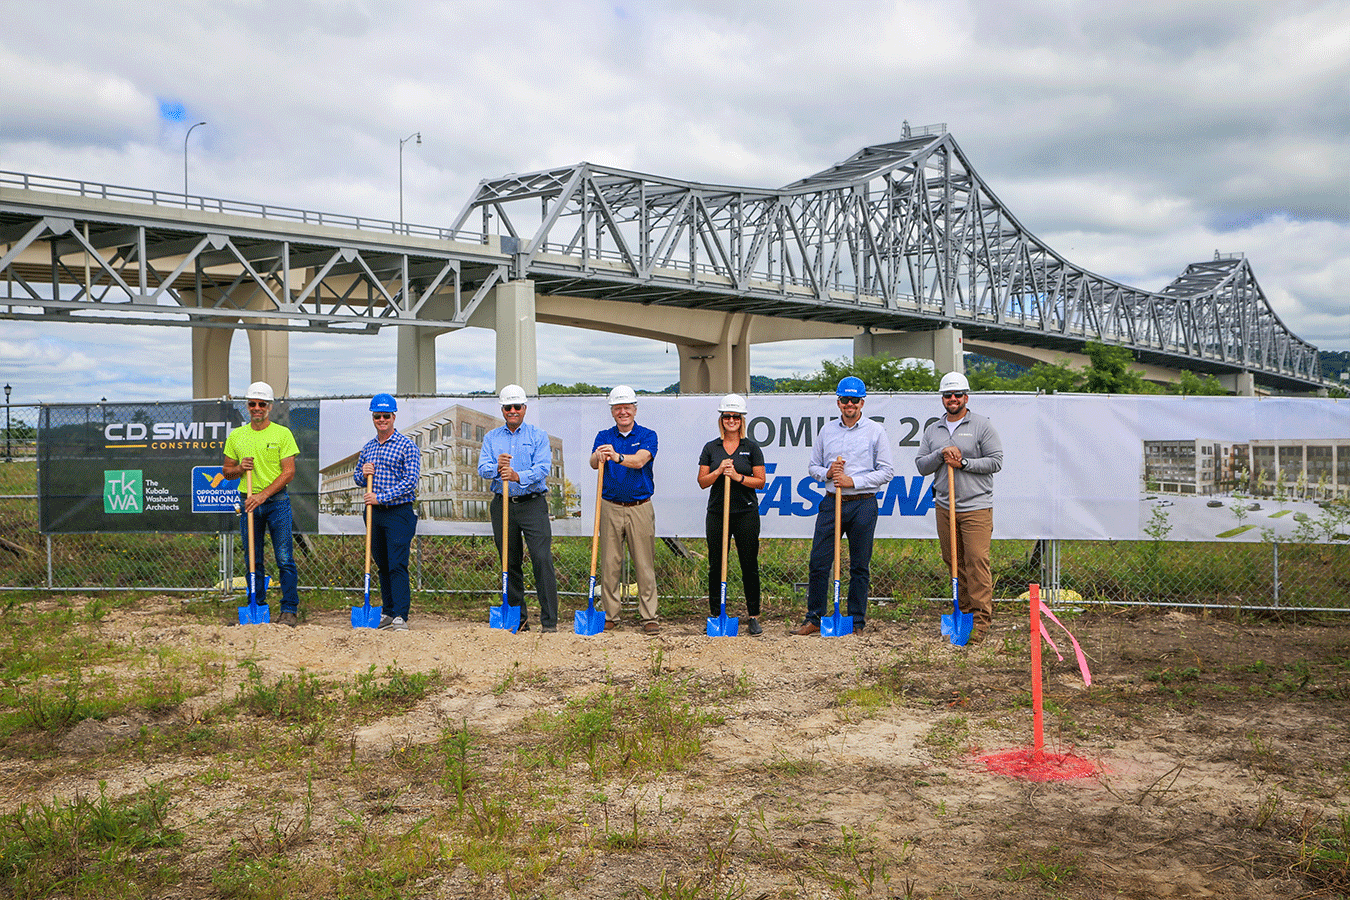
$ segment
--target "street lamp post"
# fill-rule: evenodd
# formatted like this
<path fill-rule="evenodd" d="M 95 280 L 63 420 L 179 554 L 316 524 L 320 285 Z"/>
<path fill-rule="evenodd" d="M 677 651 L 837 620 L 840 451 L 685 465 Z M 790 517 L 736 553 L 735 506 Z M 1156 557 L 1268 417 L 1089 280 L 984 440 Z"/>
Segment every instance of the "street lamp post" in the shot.
<path fill-rule="evenodd" d="M 184 200 L 185 208 L 187 208 L 189 203 L 188 196 L 188 158 L 187 154 L 188 140 L 193 130 L 197 127 L 208 124 L 203 121 L 197 123 L 190 127 L 185 135 L 184 142 Z"/>
<path fill-rule="evenodd" d="M 6 462 L 12 462 L 11 443 L 10 410 L 10 397 L 12 389 L 11 385 L 6 382 L 4 389 L 6 404 Z"/>
<path fill-rule="evenodd" d="M 419 131 L 399 141 L 399 223 L 401 228 L 404 223 L 403 200 L 403 146 L 409 141 L 415 138 L 418 145 L 422 144 L 420 131 Z"/>

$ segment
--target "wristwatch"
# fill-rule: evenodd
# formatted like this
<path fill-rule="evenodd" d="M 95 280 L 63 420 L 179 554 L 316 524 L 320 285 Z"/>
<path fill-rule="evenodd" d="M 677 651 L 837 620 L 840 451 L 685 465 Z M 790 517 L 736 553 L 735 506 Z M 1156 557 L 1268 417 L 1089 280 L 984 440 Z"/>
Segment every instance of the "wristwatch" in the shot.
<path fill-rule="evenodd" d="M 621 466 L 622 465 L 624 458 L 624 454 L 620 453 L 618 456 L 618 462 Z"/>

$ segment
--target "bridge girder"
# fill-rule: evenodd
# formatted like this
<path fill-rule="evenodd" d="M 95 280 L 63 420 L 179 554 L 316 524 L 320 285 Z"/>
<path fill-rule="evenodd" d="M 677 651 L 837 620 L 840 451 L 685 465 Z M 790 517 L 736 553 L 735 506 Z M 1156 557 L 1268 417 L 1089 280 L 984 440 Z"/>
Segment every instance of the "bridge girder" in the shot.
<path fill-rule="evenodd" d="M 1208 373 L 1253 372 L 1273 386 L 1303 390 L 1322 384 L 1317 349 L 1294 335 L 1277 317 L 1242 255 L 1193 264 L 1165 290 L 1153 292 L 1121 284 L 1069 262 L 1020 224 L 976 172 L 944 126 L 909 134 L 901 141 L 865 148 L 836 166 L 773 191 L 690 182 L 587 164 L 484 181 L 451 226 L 454 231 L 472 227 L 502 235 L 503 250 L 514 253 L 512 277 L 532 279 L 542 293 L 754 313 L 895 330 L 930 330 L 951 325 L 978 339 L 1079 351 L 1088 340 L 1126 346 L 1142 361 Z"/>

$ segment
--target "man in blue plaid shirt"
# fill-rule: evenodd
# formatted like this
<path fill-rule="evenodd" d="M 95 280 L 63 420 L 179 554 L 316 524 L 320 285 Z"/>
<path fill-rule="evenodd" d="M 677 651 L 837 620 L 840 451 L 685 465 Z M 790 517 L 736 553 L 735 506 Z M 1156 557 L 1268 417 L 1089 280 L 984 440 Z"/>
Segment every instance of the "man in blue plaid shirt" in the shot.
<path fill-rule="evenodd" d="M 383 606 L 379 629 L 407 631 L 410 606 L 410 587 L 408 569 L 410 545 L 416 529 L 416 489 L 420 474 L 420 452 L 411 440 L 395 429 L 397 405 L 394 397 L 385 392 L 372 397 L 370 409 L 376 434 L 361 450 L 353 476 L 356 485 L 367 488 L 363 499 L 371 514 L 371 557 L 377 565 Z"/>

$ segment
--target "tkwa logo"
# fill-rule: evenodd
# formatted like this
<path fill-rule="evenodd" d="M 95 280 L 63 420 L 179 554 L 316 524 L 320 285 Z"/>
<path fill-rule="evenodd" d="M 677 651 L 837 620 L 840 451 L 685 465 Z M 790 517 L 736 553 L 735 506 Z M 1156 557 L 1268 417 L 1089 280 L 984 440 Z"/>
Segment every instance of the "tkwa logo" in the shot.
<path fill-rule="evenodd" d="M 144 486 L 141 470 L 128 470 L 114 471 L 104 470 L 104 514 L 119 514 L 142 513 L 144 506 Z"/>

